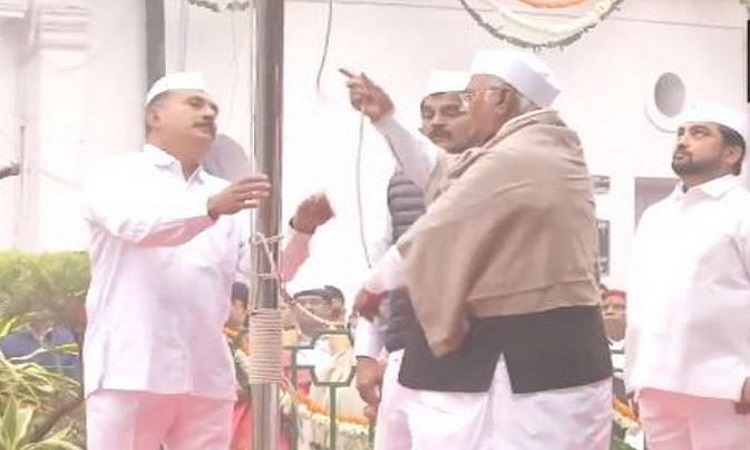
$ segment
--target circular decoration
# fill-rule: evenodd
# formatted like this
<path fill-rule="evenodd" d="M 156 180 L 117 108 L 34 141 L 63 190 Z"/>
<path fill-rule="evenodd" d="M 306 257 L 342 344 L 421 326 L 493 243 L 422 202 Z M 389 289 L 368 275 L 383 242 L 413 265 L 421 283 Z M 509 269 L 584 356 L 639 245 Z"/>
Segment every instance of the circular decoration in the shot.
<path fill-rule="evenodd" d="M 675 117 L 682 111 L 685 101 L 685 87 L 680 77 L 673 73 L 668 72 L 661 75 L 658 79 L 654 87 L 654 99 L 659 112 L 668 117 Z"/>
<path fill-rule="evenodd" d="M 659 129 L 666 132 L 674 132 L 678 127 L 681 115 L 687 102 L 687 90 L 680 76 L 672 72 L 663 72 L 654 77 L 654 81 L 646 99 L 646 114 L 650 121 Z"/>
<path fill-rule="evenodd" d="M 484 29 L 496 38 L 517 46 L 537 50 L 544 48 L 562 48 L 573 43 L 604 20 L 617 9 L 624 0 L 598 0 L 588 12 L 581 16 L 573 18 L 557 16 L 540 18 L 527 14 L 517 13 L 504 6 L 497 0 L 458 0 L 463 7 L 480 27 Z M 492 24 L 472 5 L 479 2 L 493 9 Z M 558 3 L 557 1 L 527 0 L 531 2 Z"/>

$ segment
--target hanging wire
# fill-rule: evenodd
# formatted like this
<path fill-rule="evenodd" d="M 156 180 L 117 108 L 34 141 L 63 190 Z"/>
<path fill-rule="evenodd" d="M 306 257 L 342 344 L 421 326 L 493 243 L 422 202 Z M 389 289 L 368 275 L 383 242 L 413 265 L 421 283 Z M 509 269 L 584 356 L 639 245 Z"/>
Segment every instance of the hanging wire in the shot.
<path fill-rule="evenodd" d="M 330 46 L 330 40 L 332 28 L 333 12 L 333 0 L 328 0 L 328 11 L 325 38 L 322 55 L 316 77 L 316 88 L 319 92 L 321 88 L 321 81 L 323 72 L 326 64 Z"/>
<path fill-rule="evenodd" d="M 365 117 L 364 113 L 360 113 L 358 132 L 358 139 L 356 153 L 356 179 L 355 177 L 357 206 L 359 235 L 360 241 L 366 262 L 368 268 L 372 268 L 372 261 L 369 252 L 366 237 L 364 222 L 363 200 L 362 191 L 362 162 L 364 138 L 364 129 Z"/>

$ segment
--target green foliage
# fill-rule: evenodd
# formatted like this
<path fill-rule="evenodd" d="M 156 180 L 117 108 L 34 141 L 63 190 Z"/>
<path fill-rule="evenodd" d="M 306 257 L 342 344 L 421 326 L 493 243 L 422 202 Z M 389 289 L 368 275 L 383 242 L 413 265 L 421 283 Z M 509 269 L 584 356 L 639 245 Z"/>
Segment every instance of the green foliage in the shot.
<path fill-rule="evenodd" d="M 50 371 L 34 363 L 14 363 L 0 353 L 0 405 L 4 405 L 13 400 L 17 401 L 22 404 L 32 406 L 42 413 L 51 412 L 54 405 L 78 395 L 79 383 L 59 373 Z"/>
<path fill-rule="evenodd" d="M 0 410 L 2 414 L 0 418 L 0 448 L 11 450 L 52 449 L 76 449 L 81 448 L 64 439 L 71 434 L 74 427 L 80 429 L 83 423 L 74 417 L 67 417 L 67 413 L 74 410 L 81 402 L 80 387 L 79 383 L 59 373 L 50 371 L 34 363 L 16 363 L 8 359 L 0 352 Z M 0 319 L 0 328 L 4 333 L 16 331 L 12 324 L 21 322 L 14 319 Z M 5 334 L 0 334 L 1 339 Z"/>
<path fill-rule="evenodd" d="M 30 361 L 33 354 L 18 358 L 8 359 L 0 352 L 0 450 L 78 450 L 82 448 L 83 423 L 81 386 L 78 382 L 60 373 L 50 371 Z M 0 252 L 0 339 L 24 327 L 29 321 L 38 318 L 45 318 L 69 328 L 80 336 L 84 328 L 84 306 L 85 294 L 89 281 L 89 265 L 87 256 L 83 253 L 27 254 L 16 252 Z M 80 353 L 79 345 L 68 345 L 55 350 Z"/>
<path fill-rule="evenodd" d="M 86 290 L 89 283 L 89 262 L 86 254 L 81 252 L 73 252 L 38 254 L 28 254 L 13 251 L 9 252 L 0 252 L 0 315 L 10 317 L 49 316 L 55 322 L 79 332 L 83 330 L 84 324 L 83 308 Z"/>
<path fill-rule="evenodd" d="M 7 450 L 81 450 L 80 446 L 70 443 L 65 439 L 69 431 L 68 429 L 61 430 L 48 437 L 35 442 L 29 441 L 32 434 L 32 424 L 34 416 L 36 412 L 33 406 L 22 406 L 15 399 L 11 399 L 5 406 L 2 415 L 0 423 L 0 448 Z"/>

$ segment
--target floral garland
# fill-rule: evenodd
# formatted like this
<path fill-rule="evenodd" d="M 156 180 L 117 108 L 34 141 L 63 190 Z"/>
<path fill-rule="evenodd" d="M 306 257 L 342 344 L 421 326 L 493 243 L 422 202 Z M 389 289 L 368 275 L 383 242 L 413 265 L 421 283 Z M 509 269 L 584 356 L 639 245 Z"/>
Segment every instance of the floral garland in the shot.
<path fill-rule="evenodd" d="M 183 0 L 192 5 L 205 8 L 215 12 L 219 12 L 223 10 L 234 11 L 243 11 L 248 9 L 253 5 L 253 0 L 245 1 L 232 0 L 220 2 L 224 5 L 217 1 L 211 0 Z"/>
<path fill-rule="evenodd" d="M 300 393 L 297 396 L 297 406 L 300 414 L 311 418 L 315 421 L 319 421 L 328 423 L 330 419 L 330 412 L 325 406 L 317 402 L 308 396 Z M 362 415 L 344 414 L 337 414 L 336 421 L 339 426 L 343 425 L 351 432 L 357 432 L 354 434 L 369 436 L 369 419 Z M 340 426 L 339 430 L 344 430 Z"/>
<path fill-rule="evenodd" d="M 496 27 L 485 21 L 479 12 L 470 6 L 466 0 L 459 0 L 462 6 L 478 25 L 496 38 L 517 46 L 537 50 L 544 48 L 562 48 L 575 42 L 605 19 L 617 9 L 624 0 L 599 0 L 588 13 L 581 17 L 577 18 L 565 25 L 553 25 L 535 21 L 521 16 L 500 5 L 494 0 L 483 0 L 488 4 L 492 5 L 498 15 L 507 24 L 523 28 L 536 33 L 555 36 L 551 40 L 541 41 L 533 41 L 510 33 L 503 30 L 504 26 Z"/>
<path fill-rule="evenodd" d="M 285 380 L 282 386 L 282 393 L 280 397 L 281 407 L 285 414 L 290 414 L 292 407 L 296 408 L 298 424 L 300 424 L 300 433 L 305 433 L 304 429 L 307 429 L 310 434 L 306 434 L 306 438 L 319 443 L 330 439 L 330 411 L 323 405 L 304 394 L 294 390 L 289 381 Z M 337 414 L 336 421 L 337 442 L 346 442 L 345 448 L 352 450 L 371 450 L 370 440 L 371 432 L 369 420 L 365 416 L 359 415 Z M 303 427 L 303 423 L 308 424 L 309 428 Z"/>
<path fill-rule="evenodd" d="M 343 422 L 337 419 L 337 448 L 345 448 L 351 450 L 371 450 L 369 426 L 347 422 Z M 328 437 L 330 420 L 328 415 L 320 413 L 313 413 L 304 406 L 300 406 L 298 411 L 300 419 L 308 420 L 311 425 L 313 430 L 312 435 L 313 442 L 318 444 L 322 448 L 327 448 L 330 444 L 330 437 Z"/>
<path fill-rule="evenodd" d="M 537 21 L 516 13 L 500 5 L 494 0 L 483 0 L 495 8 L 498 14 L 505 20 L 513 24 L 533 32 L 556 36 L 573 34 L 585 29 L 592 28 L 602 21 L 606 15 L 610 14 L 618 2 L 615 0 L 601 0 L 594 6 L 592 10 L 587 12 L 584 16 L 573 19 L 561 25 Z"/>
<path fill-rule="evenodd" d="M 641 425 L 633 408 L 624 401 L 614 395 L 613 402 L 614 423 L 626 432 L 624 437 L 620 438 L 613 433 L 612 450 L 635 450 L 628 442 L 632 438 L 638 436 L 641 432 Z"/>
<path fill-rule="evenodd" d="M 613 396 L 613 401 L 614 419 L 617 424 L 628 432 L 633 433 L 640 431 L 640 424 L 633 409 L 619 398 Z"/>
<path fill-rule="evenodd" d="M 523 3 L 536 8 L 548 8 L 552 9 L 565 8 L 575 6 L 583 3 L 588 0 L 518 0 Z"/>

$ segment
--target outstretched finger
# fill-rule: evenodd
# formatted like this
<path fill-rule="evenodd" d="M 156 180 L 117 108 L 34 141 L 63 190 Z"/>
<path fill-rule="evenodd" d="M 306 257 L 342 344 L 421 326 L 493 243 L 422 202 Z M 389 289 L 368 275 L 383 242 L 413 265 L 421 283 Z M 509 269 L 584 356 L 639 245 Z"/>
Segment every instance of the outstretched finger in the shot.
<path fill-rule="evenodd" d="M 338 71 L 345 76 L 350 79 L 356 78 L 358 76 L 352 72 L 348 70 L 343 68 L 339 68 Z"/>

